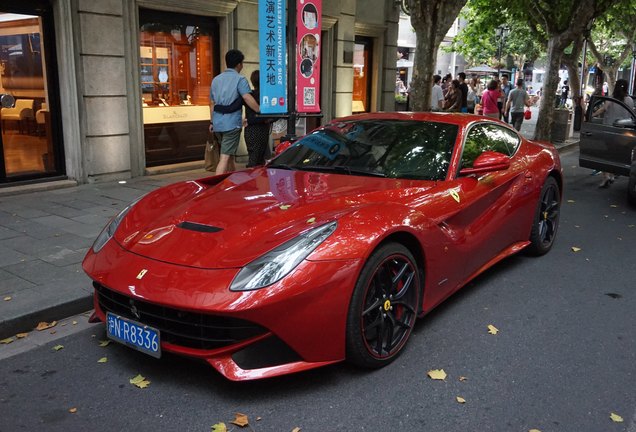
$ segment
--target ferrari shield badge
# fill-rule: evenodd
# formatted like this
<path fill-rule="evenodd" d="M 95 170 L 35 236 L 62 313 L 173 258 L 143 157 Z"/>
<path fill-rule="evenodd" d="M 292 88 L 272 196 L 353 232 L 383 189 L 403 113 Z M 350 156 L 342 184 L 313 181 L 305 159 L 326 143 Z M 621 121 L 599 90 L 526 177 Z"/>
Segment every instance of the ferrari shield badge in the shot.
<path fill-rule="evenodd" d="M 148 270 L 146 269 L 142 269 L 138 274 L 136 278 L 139 280 L 140 280 L 144 277 Z"/>
<path fill-rule="evenodd" d="M 457 190 L 455 189 L 453 189 L 449 191 L 449 193 L 453 198 L 456 202 L 460 203 L 460 196 Z"/>

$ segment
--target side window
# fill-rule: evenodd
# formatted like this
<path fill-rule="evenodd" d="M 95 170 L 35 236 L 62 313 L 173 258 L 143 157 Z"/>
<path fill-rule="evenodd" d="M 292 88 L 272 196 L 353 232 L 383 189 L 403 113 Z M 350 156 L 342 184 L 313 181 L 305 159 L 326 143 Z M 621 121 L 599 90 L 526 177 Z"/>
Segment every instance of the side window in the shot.
<path fill-rule="evenodd" d="M 518 147 L 520 142 L 519 137 L 513 132 L 503 127 L 492 124 L 481 124 L 473 127 L 469 132 L 466 138 L 462 155 L 462 168 L 469 168 L 473 167 L 474 160 L 485 151 L 495 151 L 510 156 L 514 154 Z"/>
<path fill-rule="evenodd" d="M 609 98 L 602 98 L 594 97 L 591 102 L 588 113 L 591 114 L 591 119 L 589 119 L 592 123 L 601 124 L 608 126 L 616 126 L 615 123 L 618 120 L 633 119 L 633 113 L 624 105 L 615 99 Z"/>

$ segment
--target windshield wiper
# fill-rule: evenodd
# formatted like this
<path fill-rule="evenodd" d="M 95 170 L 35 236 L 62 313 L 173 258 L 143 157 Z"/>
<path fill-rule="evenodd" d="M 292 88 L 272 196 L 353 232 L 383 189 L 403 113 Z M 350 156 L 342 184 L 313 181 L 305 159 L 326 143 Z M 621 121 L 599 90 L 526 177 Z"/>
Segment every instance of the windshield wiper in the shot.
<path fill-rule="evenodd" d="M 351 175 L 353 174 L 360 175 L 379 177 L 386 177 L 386 175 L 380 172 L 364 170 L 345 166 L 302 166 L 297 168 L 300 169 L 310 171 L 319 171 L 328 172 L 345 173 Z"/>

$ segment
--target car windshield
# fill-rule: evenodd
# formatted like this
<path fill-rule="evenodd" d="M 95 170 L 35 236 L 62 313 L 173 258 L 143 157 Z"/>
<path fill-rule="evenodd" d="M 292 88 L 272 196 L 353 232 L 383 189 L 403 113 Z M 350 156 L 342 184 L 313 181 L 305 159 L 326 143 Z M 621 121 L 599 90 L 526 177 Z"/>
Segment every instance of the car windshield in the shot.
<path fill-rule="evenodd" d="M 423 180 L 441 180 L 446 178 L 453 148 L 458 132 L 458 126 L 446 123 L 405 120 L 373 120 L 343 121 L 335 122 L 325 126 L 300 139 L 270 163 L 269 168 L 295 169 L 311 171 L 334 172 L 339 174 L 377 176 L 391 178 L 403 178 Z"/>

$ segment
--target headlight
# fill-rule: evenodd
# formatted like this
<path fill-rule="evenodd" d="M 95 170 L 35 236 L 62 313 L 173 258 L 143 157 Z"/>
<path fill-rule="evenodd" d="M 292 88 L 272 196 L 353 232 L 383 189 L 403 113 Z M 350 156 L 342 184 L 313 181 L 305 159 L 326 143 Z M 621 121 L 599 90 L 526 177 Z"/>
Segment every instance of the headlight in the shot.
<path fill-rule="evenodd" d="M 125 208 L 116 216 L 112 219 L 102 231 L 97 238 L 94 243 L 92 247 L 93 252 L 96 253 L 100 251 L 104 246 L 114 235 L 119 225 L 127 213 L 139 199 L 129 205 Z"/>
<path fill-rule="evenodd" d="M 334 221 L 308 231 L 274 249 L 243 267 L 236 276 L 230 286 L 231 291 L 244 291 L 262 288 L 273 284 L 283 278 L 293 270 L 330 235 L 334 232 L 338 223 Z"/>

